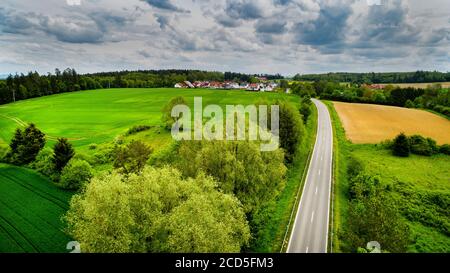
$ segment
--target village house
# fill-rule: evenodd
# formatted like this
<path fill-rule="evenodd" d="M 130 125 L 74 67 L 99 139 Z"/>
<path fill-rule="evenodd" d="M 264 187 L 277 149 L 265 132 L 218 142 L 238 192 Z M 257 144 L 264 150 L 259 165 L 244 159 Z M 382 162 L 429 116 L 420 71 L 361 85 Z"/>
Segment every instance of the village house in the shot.
<path fill-rule="evenodd" d="M 215 81 L 210 82 L 208 81 L 196 81 L 192 83 L 188 81 L 186 81 L 175 84 L 175 88 L 201 88 L 220 89 L 224 89 L 243 90 L 261 92 L 272 92 L 277 86 L 277 84 L 272 82 L 270 83 L 267 82 L 263 83 L 252 83 L 250 84 L 245 82 L 241 83 L 230 81 L 221 82 Z"/>
<path fill-rule="evenodd" d="M 195 88 L 195 86 L 189 81 L 183 81 L 185 82 L 177 83 L 176 83 L 174 87 L 177 88 Z"/>

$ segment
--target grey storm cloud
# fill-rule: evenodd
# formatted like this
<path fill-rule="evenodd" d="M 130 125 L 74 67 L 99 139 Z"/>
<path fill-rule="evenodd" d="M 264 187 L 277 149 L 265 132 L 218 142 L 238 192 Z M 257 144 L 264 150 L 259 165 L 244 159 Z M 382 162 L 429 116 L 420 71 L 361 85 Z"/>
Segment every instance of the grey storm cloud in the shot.
<path fill-rule="evenodd" d="M 170 0 L 141 0 L 143 1 L 154 7 L 164 10 L 172 11 L 177 12 L 188 12 L 188 11 L 178 7 L 173 4 L 172 4 Z"/>
<path fill-rule="evenodd" d="M 164 30 L 168 26 L 169 26 L 170 19 L 166 16 L 157 14 L 155 14 L 156 19 L 160 26 L 160 28 Z"/>
<path fill-rule="evenodd" d="M 88 14 L 89 18 L 96 22 L 96 23 L 102 30 L 106 32 L 107 31 L 112 27 L 122 27 L 126 25 L 128 23 L 132 22 L 136 19 L 135 18 L 131 16 L 125 16 L 121 14 L 117 14 L 113 12 L 109 11 L 103 11 L 95 11 Z"/>
<path fill-rule="evenodd" d="M 228 0 L 226 6 L 225 12 L 230 18 L 247 20 L 256 19 L 263 17 L 263 11 L 259 5 L 257 5 L 257 2 L 248 0 Z"/>
<path fill-rule="evenodd" d="M 296 43 L 314 46 L 340 47 L 345 39 L 345 35 L 347 31 L 347 21 L 352 13 L 352 8 L 347 5 L 336 5 L 332 6 L 323 6 L 320 10 L 319 17 L 315 20 L 306 22 L 298 23 L 294 26 L 294 32 Z"/>
<path fill-rule="evenodd" d="M 259 33 L 280 34 L 285 33 L 287 29 L 286 27 L 287 23 L 277 18 L 276 20 L 259 20 L 256 25 L 255 28 L 256 32 Z"/>
<path fill-rule="evenodd" d="M 405 44 L 415 42 L 419 39 L 420 29 L 409 24 L 406 19 L 407 10 L 401 5 L 401 1 L 395 1 L 392 6 L 382 5 L 371 7 L 365 22 L 361 37 L 361 40 L 367 41 L 368 40 L 376 40 L 386 42 L 394 43 L 396 44 L 401 43 Z"/>
<path fill-rule="evenodd" d="M 114 27 L 124 27 L 128 22 L 132 22 L 134 18 L 121 15 L 106 11 L 93 11 L 84 16 L 67 17 L 63 16 L 53 16 L 38 14 L 31 12 L 26 13 L 13 10 L 7 10 L 0 7 L 0 22 L 2 31 L 6 33 L 25 34 L 33 33 L 40 31 L 54 37 L 59 41 L 69 43 L 100 43 L 104 41 L 105 34 Z"/>
<path fill-rule="evenodd" d="M 0 8 L 0 29 L 4 32 L 14 34 L 23 34 L 28 32 L 28 30 L 34 25 L 28 20 L 28 16 L 24 14 L 18 14 L 14 12 L 7 10 L 3 8 Z"/>
<path fill-rule="evenodd" d="M 39 21 L 39 28 L 46 33 L 52 35 L 60 41 L 70 43 L 97 43 L 101 42 L 104 36 L 104 32 L 99 25 L 92 21 L 81 20 L 77 21 L 69 21 L 63 18 L 53 18 L 45 16 L 42 16 Z"/>

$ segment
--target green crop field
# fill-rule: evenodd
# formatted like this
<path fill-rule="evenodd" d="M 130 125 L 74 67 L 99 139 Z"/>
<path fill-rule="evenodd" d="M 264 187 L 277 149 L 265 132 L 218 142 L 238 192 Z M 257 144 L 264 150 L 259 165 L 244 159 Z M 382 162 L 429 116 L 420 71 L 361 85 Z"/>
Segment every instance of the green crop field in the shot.
<path fill-rule="evenodd" d="M 63 231 L 63 225 L 61 218 L 68 208 L 68 201 L 72 194 L 56 188 L 49 180 L 30 170 L 3 164 L 0 164 L 0 252 L 48 252 L 52 253 L 57 252 L 65 252 L 66 244 L 71 240 Z"/>
<path fill-rule="evenodd" d="M 221 106 L 241 104 L 245 105 L 252 104 L 263 98 L 271 100 L 279 98 L 288 98 L 293 102 L 297 97 L 276 93 L 258 93 L 242 91 L 209 90 L 201 89 L 186 89 L 160 88 L 158 89 L 118 89 L 96 90 L 61 94 L 22 101 L 11 104 L 0 106 L 0 145 L 8 143 L 16 128 L 32 122 L 47 135 L 50 144 L 58 137 L 66 137 L 78 148 L 85 148 L 92 143 L 99 144 L 113 140 L 117 136 L 124 133 L 134 125 L 142 125 L 159 126 L 161 122 L 161 110 L 172 98 L 180 95 L 185 97 L 192 107 L 195 97 L 203 97 L 203 105 L 212 104 L 217 104 Z M 171 136 L 168 133 L 166 139 Z"/>

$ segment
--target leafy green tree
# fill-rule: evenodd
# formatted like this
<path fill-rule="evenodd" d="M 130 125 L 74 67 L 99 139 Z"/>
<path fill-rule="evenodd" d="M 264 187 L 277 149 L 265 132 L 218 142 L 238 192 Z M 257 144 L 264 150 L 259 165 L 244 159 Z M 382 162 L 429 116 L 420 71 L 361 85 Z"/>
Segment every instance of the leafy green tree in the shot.
<path fill-rule="evenodd" d="M 175 166 L 181 170 L 185 176 L 194 177 L 203 172 L 215 178 L 218 182 L 219 187 L 226 193 L 233 193 L 242 203 L 246 213 L 253 213 L 266 203 L 276 198 L 283 189 L 285 184 L 285 175 L 287 169 L 284 164 L 284 157 L 283 152 L 279 149 L 272 152 L 261 152 L 259 144 L 246 141 L 229 141 L 195 142 L 187 141 L 182 143 L 179 149 L 178 159 L 174 162 Z"/>
<path fill-rule="evenodd" d="M 87 252 L 239 252 L 242 247 L 247 245 L 250 238 L 250 232 L 244 213 L 238 200 L 234 197 L 217 190 L 215 181 L 211 178 L 201 175 L 194 179 L 183 180 L 180 173 L 175 169 L 167 167 L 156 169 L 148 167 L 139 175 L 134 174 L 127 176 L 118 173 L 114 173 L 94 178 L 86 187 L 84 191 L 72 198 L 69 211 L 65 217 L 70 235 L 81 243 L 81 251 Z"/>
<path fill-rule="evenodd" d="M 410 143 L 408 137 L 403 133 L 401 133 L 395 138 L 392 146 L 393 152 L 394 155 L 402 157 L 408 157 L 410 154 Z"/>
<path fill-rule="evenodd" d="M 10 142 L 9 147 L 10 145 L 10 150 L 12 154 L 16 154 L 18 153 L 18 149 L 20 145 L 23 145 L 23 133 L 21 129 L 19 128 L 17 128 L 13 137 Z"/>
<path fill-rule="evenodd" d="M 448 144 L 443 144 L 445 145 L 441 145 L 439 148 L 439 152 L 447 155 L 450 155 L 450 145 Z"/>
<path fill-rule="evenodd" d="M 415 108 L 414 102 L 409 99 L 408 99 L 405 104 L 405 107 L 408 108 Z"/>
<path fill-rule="evenodd" d="M 311 104 L 306 103 L 302 103 L 300 107 L 300 113 L 302 116 L 304 124 L 306 124 L 312 112 L 311 108 Z"/>
<path fill-rule="evenodd" d="M 411 153 L 417 154 L 419 155 L 430 156 L 439 152 L 439 149 L 436 143 L 437 142 L 430 138 L 425 138 L 419 135 L 414 135 L 410 137 L 409 136 L 410 149 Z"/>
<path fill-rule="evenodd" d="M 89 163 L 83 160 L 76 159 L 69 162 L 62 171 L 60 181 L 60 186 L 65 189 L 72 190 L 78 190 L 88 183 L 93 176 L 93 172 L 92 168 Z"/>
<path fill-rule="evenodd" d="M 178 120 L 176 118 L 172 117 L 171 113 L 173 108 L 178 105 L 187 105 L 187 102 L 185 98 L 181 96 L 177 96 L 177 97 L 172 98 L 167 105 L 163 108 L 162 113 L 163 113 L 162 120 L 164 127 L 168 130 L 172 129 L 173 124 Z"/>
<path fill-rule="evenodd" d="M 405 253 L 409 242 L 409 229 L 407 225 L 401 218 L 397 207 L 392 198 L 385 193 L 378 193 L 368 197 L 362 198 L 351 202 L 349 211 L 347 227 L 345 233 L 345 237 L 349 243 L 350 251 L 356 251 L 358 248 L 365 247 L 368 242 L 375 241 L 380 243 L 382 250 L 397 253 Z"/>
<path fill-rule="evenodd" d="M 55 169 L 59 174 L 62 170 L 72 158 L 75 154 L 75 152 L 72 145 L 70 144 L 66 138 L 59 138 L 57 143 L 55 145 L 53 151 L 53 158 Z"/>
<path fill-rule="evenodd" d="M 289 82 L 286 80 L 281 80 L 279 85 L 281 89 L 282 88 L 284 90 L 288 88 L 289 88 Z"/>
<path fill-rule="evenodd" d="M 29 124 L 24 131 L 17 129 L 13 138 L 10 143 L 10 152 L 7 157 L 8 157 L 10 162 L 15 164 L 22 165 L 28 164 L 34 161 L 39 152 L 44 148 L 46 142 L 45 138 L 45 134 L 40 131 L 34 124 Z"/>
<path fill-rule="evenodd" d="M 301 140 L 301 137 L 304 133 L 304 127 L 301 116 L 298 110 L 295 109 L 295 107 L 288 103 L 279 101 L 277 104 L 279 105 L 279 125 L 280 147 L 284 149 L 285 153 L 285 158 L 288 163 L 292 162 L 294 157 L 297 150 L 298 145 Z"/>
<path fill-rule="evenodd" d="M 52 150 L 48 149 L 43 149 L 37 156 L 35 160 L 30 164 L 31 167 L 40 173 L 52 179 L 53 180 L 57 180 L 57 175 L 55 175 L 55 169 Z"/>
<path fill-rule="evenodd" d="M 144 167 L 152 151 L 151 148 L 141 141 L 133 141 L 125 147 L 117 147 L 115 154 L 115 159 L 113 164 L 114 168 L 119 169 L 119 171 L 125 174 L 136 173 L 140 173 Z"/>

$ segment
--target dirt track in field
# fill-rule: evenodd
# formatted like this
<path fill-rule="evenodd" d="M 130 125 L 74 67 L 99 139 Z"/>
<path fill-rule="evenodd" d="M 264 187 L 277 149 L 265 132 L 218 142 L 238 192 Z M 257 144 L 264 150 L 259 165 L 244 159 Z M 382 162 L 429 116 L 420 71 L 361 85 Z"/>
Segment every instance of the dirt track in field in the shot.
<path fill-rule="evenodd" d="M 422 110 L 377 105 L 334 102 L 334 106 L 340 118 L 348 139 L 355 143 L 361 144 L 368 143 L 378 143 L 388 139 L 392 139 L 397 135 L 402 132 L 408 135 L 418 134 L 435 139 L 440 144 L 450 144 L 450 120 Z"/>

